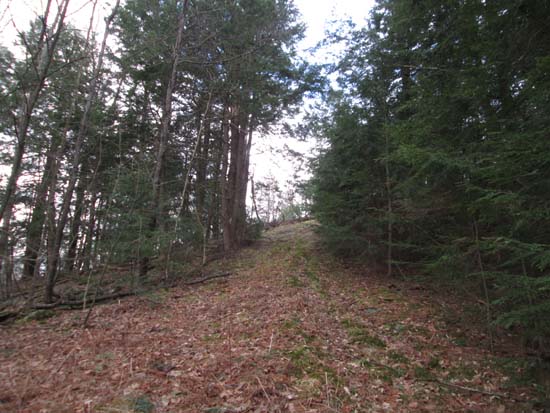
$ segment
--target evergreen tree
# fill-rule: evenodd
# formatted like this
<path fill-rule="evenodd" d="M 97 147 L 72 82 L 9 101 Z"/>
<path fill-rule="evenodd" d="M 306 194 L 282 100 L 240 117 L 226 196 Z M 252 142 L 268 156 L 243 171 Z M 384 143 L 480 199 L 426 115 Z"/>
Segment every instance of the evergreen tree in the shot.
<path fill-rule="evenodd" d="M 549 46 L 548 32 L 542 29 L 548 24 L 548 5 L 544 2 L 418 2 L 405 0 L 379 1 L 372 14 L 368 27 L 353 31 L 348 49 L 340 65 L 342 89 L 334 98 L 332 120 L 324 129 L 329 145 L 318 161 L 315 178 L 315 210 L 330 244 L 344 254 L 368 254 L 386 261 L 390 269 L 407 265 L 412 269 L 457 279 L 468 277 L 479 282 L 488 322 L 498 321 L 507 326 L 521 324 L 533 338 L 550 333 L 550 328 L 543 316 L 550 306 L 548 244 L 548 176 L 550 169 L 545 154 L 549 151 L 547 77 Z"/>

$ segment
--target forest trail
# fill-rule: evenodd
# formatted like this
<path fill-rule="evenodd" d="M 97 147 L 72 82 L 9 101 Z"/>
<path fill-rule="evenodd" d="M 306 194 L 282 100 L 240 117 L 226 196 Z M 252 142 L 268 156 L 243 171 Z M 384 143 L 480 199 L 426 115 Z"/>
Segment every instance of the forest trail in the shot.
<path fill-rule="evenodd" d="M 232 276 L 194 286 L 178 287 L 99 306 L 93 311 L 89 329 L 80 328 L 84 313 L 63 311 L 40 323 L 35 321 L 0 327 L 0 412 L 204 412 L 213 413 L 248 412 L 381 412 L 385 411 L 484 412 L 532 411 L 525 402 L 531 397 L 526 389 L 510 382 L 517 366 L 477 346 L 487 338 L 475 330 L 463 331 L 451 323 L 455 310 L 432 302 L 429 292 L 409 282 L 402 282 L 347 268 L 320 250 L 310 221 L 268 230 L 260 241 L 229 259 L 211 264 L 210 271 L 229 270 Z"/>

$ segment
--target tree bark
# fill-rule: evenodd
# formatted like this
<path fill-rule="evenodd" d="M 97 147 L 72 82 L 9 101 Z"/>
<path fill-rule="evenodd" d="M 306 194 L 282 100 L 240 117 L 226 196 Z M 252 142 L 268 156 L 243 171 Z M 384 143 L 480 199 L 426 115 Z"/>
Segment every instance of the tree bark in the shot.
<path fill-rule="evenodd" d="M 230 153 L 231 157 L 228 176 L 224 189 L 225 195 L 224 194 L 225 207 L 222 213 L 222 217 L 224 237 L 224 249 L 227 251 L 234 250 L 240 247 L 244 240 L 246 225 L 246 198 L 248 178 L 248 160 L 250 151 L 251 137 L 249 133 L 250 120 L 248 115 L 241 113 L 237 104 L 232 107 L 230 131 Z"/>

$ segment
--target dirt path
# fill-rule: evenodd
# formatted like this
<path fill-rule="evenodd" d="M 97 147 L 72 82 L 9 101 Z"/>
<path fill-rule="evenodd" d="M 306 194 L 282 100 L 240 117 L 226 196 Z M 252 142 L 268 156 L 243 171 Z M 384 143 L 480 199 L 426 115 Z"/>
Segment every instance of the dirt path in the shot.
<path fill-rule="evenodd" d="M 81 312 L 64 312 L 41 323 L 31 322 L 0 328 L 0 412 L 202 412 L 216 413 L 245 412 L 378 412 L 389 411 L 482 412 L 533 411 L 528 405 L 530 394 L 506 376 L 503 365 L 513 374 L 518 372 L 518 365 L 491 355 L 485 350 L 467 345 L 473 341 L 484 341 L 484 336 L 470 332 L 462 338 L 442 320 L 439 307 L 432 305 L 426 292 L 415 290 L 411 284 L 391 283 L 368 274 L 356 275 L 317 250 L 311 222 L 273 229 L 255 246 L 244 250 L 235 258 L 214 264 L 221 269 L 231 269 L 235 275 L 198 286 L 171 289 L 98 307 L 94 311 L 90 328 L 81 330 Z"/>

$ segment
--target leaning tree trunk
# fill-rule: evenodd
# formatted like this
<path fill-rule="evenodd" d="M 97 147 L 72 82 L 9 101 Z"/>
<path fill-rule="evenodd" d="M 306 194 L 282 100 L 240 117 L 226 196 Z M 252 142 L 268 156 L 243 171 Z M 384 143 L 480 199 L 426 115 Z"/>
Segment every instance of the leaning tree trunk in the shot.
<path fill-rule="evenodd" d="M 7 298 L 10 296 L 12 271 L 13 267 L 11 261 L 10 244 L 9 229 L 13 210 L 8 210 L 1 227 L 2 236 L 0 238 L 0 250 L 3 254 L 2 259 L 2 265 L 0 269 L 0 291 L 2 298 Z"/>
<path fill-rule="evenodd" d="M 111 14 L 107 19 L 101 47 L 98 57 L 98 62 L 93 72 L 84 109 L 80 123 L 75 145 L 73 158 L 69 181 L 66 188 L 60 213 L 58 219 L 55 231 L 55 239 L 50 244 L 48 252 L 47 276 L 44 294 L 44 299 L 46 303 L 50 303 L 53 298 L 53 291 L 57 275 L 59 260 L 59 256 L 65 228 L 72 201 L 72 197 L 78 177 L 78 171 L 80 167 L 80 161 L 83 144 L 88 132 L 90 116 L 97 93 L 98 84 L 103 67 L 103 63 L 110 26 L 114 19 L 118 10 L 120 0 L 117 1 Z M 53 226 L 54 222 L 49 223 Z"/>
<path fill-rule="evenodd" d="M 46 79 L 49 73 L 49 68 L 53 60 L 54 52 L 61 33 L 63 28 L 69 0 L 65 0 L 60 7 L 54 23 L 56 27 L 51 41 L 48 40 L 48 33 L 47 21 L 52 1 L 48 0 L 43 21 L 43 26 L 39 38 L 37 50 L 32 60 L 37 65 L 34 69 L 36 73 L 37 77 L 35 85 L 28 94 L 23 94 L 21 106 L 16 121 L 15 131 L 17 139 L 12 166 L 3 201 L 0 205 L 0 221 L 2 221 L 4 215 L 12 209 L 14 205 L 14 197 L 17 185 L 17 181 L 21 172 L 22 161 L 26 147 L 26 141 L 33 111 L 40 96 L 45 86 Z"/>

